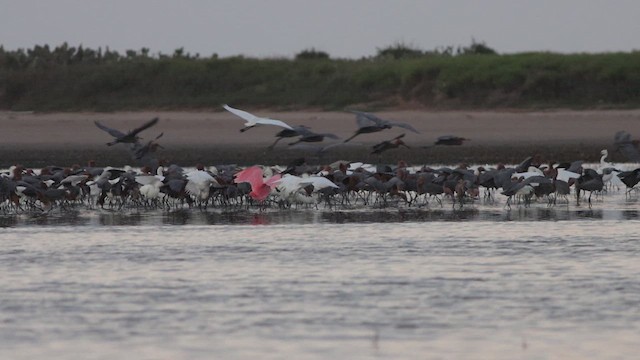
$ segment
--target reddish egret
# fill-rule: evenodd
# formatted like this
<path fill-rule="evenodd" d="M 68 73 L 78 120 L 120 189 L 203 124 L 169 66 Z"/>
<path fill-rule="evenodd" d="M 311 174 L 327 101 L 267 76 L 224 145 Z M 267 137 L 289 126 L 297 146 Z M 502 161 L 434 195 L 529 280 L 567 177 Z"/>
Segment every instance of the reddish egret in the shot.
<path fill-rule="evenodd" d="M 370 154 L 376 154 L 380 155 L 382 152 L 402 146 L 406 147 L 407 149 L 411 148 L 405 144 L 401 139 L 406 135 L 404 133 L 392 139 L 384 141 L 373 146 L 373 150 Z"/>
<path fill-rule="evenodd" d="M 110 128 L 104 125 L 97 121 L 94 121 L 95 125 L 99 128 L 108 133 L 115 138 L 112 142 L 107 143 L 108 147 L 118 143 L 129 143 L 133 144 L 137 142 L 141 138 L 137 136 L 140 132 L 156 124 L 160 120 L 156 117 L 141 126 L 130 131 L 126 134 L 118 130 Z"/>
<path fill-rule="evenodd" d="M 347 142 L 351 140 L 357 136 L 361 134 L 377 132 L 387 129 L 389 129 L 395 126 L 404 128 L 416 133 L 420 133 L 416 129 L 409 124 L 405 123 L 391 121 L 382 119 L 372 114 L 364 112 L 356 111 L 350 111 L 356 114 L 356 121 L 358 126 L 358 130 L 350 137 L 343 142 Z"/>

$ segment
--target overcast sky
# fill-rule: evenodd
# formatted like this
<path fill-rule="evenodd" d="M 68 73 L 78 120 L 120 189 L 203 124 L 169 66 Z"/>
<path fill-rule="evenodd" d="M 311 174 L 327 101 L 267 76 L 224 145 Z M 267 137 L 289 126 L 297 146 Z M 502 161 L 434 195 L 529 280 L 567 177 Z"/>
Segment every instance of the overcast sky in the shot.
<path fill-rule="evenodd" d="M 377 49 L 398 43 L 403 43 L 424 50 L 431 50 L 440 46 L 470 45 L 472 37 L 503 53 L 544 50 L 564 53 L 581 52 L 629 51 L 640 48 L 640 0 L 441 0 L 224 0 L 0 0 L 0 43 L 6 49 L 29 48 L 37 44 L 59 45 L 65 41 L 74 46 L 81 44 L 93 48 L 106 46 L 118 50 L 150 48 L 152 53 L 172 53 L 176 48 L 184 47 L 185 51 L 207 57 L 216 52 L 221 56 L 242 55 L 254 57 L 291 57 L 300 51 L 312 47 L 327 52 L 333 57 L 354 58 L 375 55 Z"/>

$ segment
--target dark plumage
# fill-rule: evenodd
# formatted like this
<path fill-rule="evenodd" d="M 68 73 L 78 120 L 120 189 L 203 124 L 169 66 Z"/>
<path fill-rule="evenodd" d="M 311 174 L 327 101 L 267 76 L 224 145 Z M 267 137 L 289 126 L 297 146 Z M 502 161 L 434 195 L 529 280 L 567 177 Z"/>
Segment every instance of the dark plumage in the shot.
<path fill-rule="evenodd" d="M 137 135 L 144 130 L 149 128 L 156 124 L 160 120 L 156 117 L 141 126 L 130 131 L 126 134 L 120 131 L 106 126 L 97 121 L 94 122 L 97 127 L 113 136 L 116 139 L 106 144 L 109 146 L 119 143 L 136 143 L 140 139 Z"/>
<path fill-rule="evenodd" d="M 470 139 L 453 135 L 443 135 L 445 136 L 440 136 L 435 143 L 435 145 L 462 145 L 464 141 L 469 141 Z"/>
<path fill-rule="evenodd" d="M 356 111 L 350 111 L 356 114 L 356 118 L 358 129 L 351 137 L 347 138 L 344 142 L 348 142 L 357 136 L 361 134 L 377 132 L 387 129 L 389 129 L 395 126 L 404 128 L 416 133 L 419 133 L 414 127 L 407 123 L 395 122 L 387 120 L 382 119 L 372 114 L 364 112 Z"/>

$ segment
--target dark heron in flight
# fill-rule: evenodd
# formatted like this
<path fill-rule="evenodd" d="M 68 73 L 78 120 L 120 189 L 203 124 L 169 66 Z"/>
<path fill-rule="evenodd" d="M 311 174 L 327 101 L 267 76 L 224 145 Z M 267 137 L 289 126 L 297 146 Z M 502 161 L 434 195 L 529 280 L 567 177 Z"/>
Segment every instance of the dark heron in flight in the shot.
<path fill-rule="evenodd" d="M 288 144 L 293 145 L 303 142 L 309 143 L 316 142 L 322 142 L 326 138 L 327 138 L 336 140 L 340 138 L 334 134 L 330 133 L 316 133 L 310 130 L 306 127 L 300 127 L 298 131 L 300 138 L 294 142 Z"/>
<path fill-rule="evenodd" d="M 462 145 L 464 141 L 469 141 L 470 139 L 453 135 L 445 135 L 437 138 L 435 145 Z"/>
<path fill-rule="evenodd" d="M 102 130 L 105 131 L 115 138 L 112 142 L 107 143 L 108 147 L 118 143 L 129 143 L 133 144 L 137 142 L 141 138 L 137 136 L 140 132 L 153 126 L 160 120 L 156 117 L 141 126 L 130 131 L 126 134 L 118 130 L 110 128 L 104 125 L 97 121 L 95 121 L 96 126 Z"/>
<path fill-rule="evenodd" d="M 378 132 L 387 129 L 389 129 L 395 126 L 404 128 L 409 130 L 415 133 L 419 133 L 414 127 L 409 124 L 400 122 L 396 122 L 382 119 L 370 113 L 363 112 L 357 111 L 350 111 L 356 115 L 356 121 L 358 126 L 358 130 L 350 137 L 343 142 L 347 142 L 351 140 L 357 136 L 361 134 Z"/>
<path fill-rule="evenodd" d="M 640 162 L 640 152 L 638 148 L 640 141 L 631 139 L 631 134 L 625 131 L 618 131 L 614 137 L 614 151 L 622 153 L 628 161 L 637 163 Z"/>
<path fill-rule="evenodd" d="M 401 139 L 406 135 L 404 133 L 390 140 L 386 140 L 373 146 L 373 151 L 370 153 L 379 155 L 385 151 L 403 146 L 410 150 L 410 147 L 404 143 Z"/>

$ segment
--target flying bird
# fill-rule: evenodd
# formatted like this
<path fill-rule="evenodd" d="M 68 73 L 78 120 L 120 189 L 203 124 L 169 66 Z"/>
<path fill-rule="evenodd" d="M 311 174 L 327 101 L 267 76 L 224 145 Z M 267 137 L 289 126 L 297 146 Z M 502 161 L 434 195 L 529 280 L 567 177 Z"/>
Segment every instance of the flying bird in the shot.
<path fill-rule="evenodd" d="M 322 142 L 325 138 L 336 139 L 340 138 L 334 134 L 328 133 L 316 133 L 310 130 L 306 127 L 302 127 L 297 130 L 300 136 L 298 140 L 288 144 L 293 145 L 303 142 L 311 143 L 312 142 Z"/>
<path fill-rule="evenodd" d="M 94 121 L 95 125 L 102 130 L 105 131 L 115 138 L 115 139 L 107 144 L 109 147 L 118 143 L 129 143 L 133 144 L 137 142 L 141 138 L 137 136 L 142 131 L 151 127 L 157 123 L 159 119 L 156 117 L 139 127 L 130 131 L 126 134 L 120 131 L 106 126 L 102 124 L 98 121 Z"/>
<path fill-rule="evenodd" d="M 622 153 L 628 161 L 633 162 L 640 162 L 640 152 L 638 148 L 640 141 L 636 140 L 632 140 L 631 136 L 632 135 L 625 131 L 618 131 L 614 137 L 614 145 L 615 149 L 614 151 Z"/>
<path fill-rule="evenodd" d="M 356 115 L 356 121 L 358 126 L 358 130 L 350 137 L 343 142 L 347 142 L 351 140 L 357 136 L 361 134 L 377 132 L 394 127 L 401 127 L 409 130 L 415 133 L 419 133 L 414 127 L 409 124 L 400 122 L 396 122 L 382 119 L 370 113 L 357 111 L 350 111 Z"/>
<path fill-rule="evenodd" d="M 400 147 L 398 146 L 403 146 L 409 149 L 410 147 L 404 143 L 401 139 L 406 135 L 404 133 L 392 139 L 384 141 L 373 146 L 373 150 L 371 154 L 376 154 L 380 155 L 383 152 L 392 149 Z"/>
<path fill-rule="evenodd" d="M 445 135 L 437 138 L 435 145 L 462 145 L 464 141 L 469 141 L 470 139 L 453 135 Z"/>
<path fill-rule="evenodd" d="M 244 132 L 256 126 L 261 125 L 272 125 L 282 127 L 290 130 L 294 130 L 291 126 L 282 121 L 268 118 L 264 118 L 256 116 L 248 112 L 241 110 L 233 108 L 225 104 L 223 107 L 224 109 L 245 120 L 246 122 L 244 128 L 240 129 L 241 132 Z"/>

